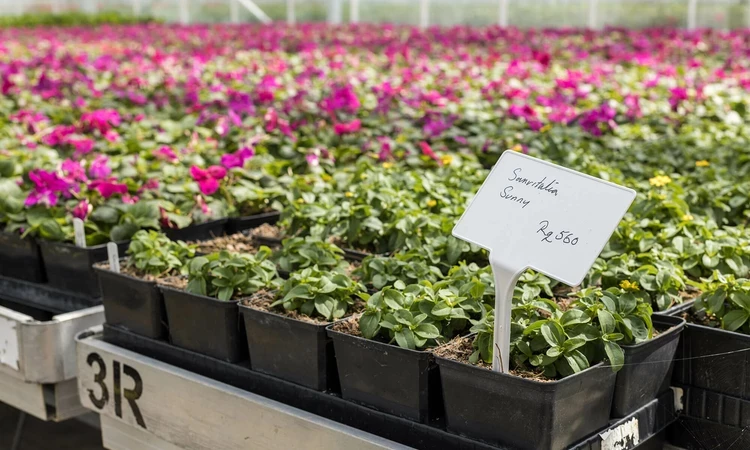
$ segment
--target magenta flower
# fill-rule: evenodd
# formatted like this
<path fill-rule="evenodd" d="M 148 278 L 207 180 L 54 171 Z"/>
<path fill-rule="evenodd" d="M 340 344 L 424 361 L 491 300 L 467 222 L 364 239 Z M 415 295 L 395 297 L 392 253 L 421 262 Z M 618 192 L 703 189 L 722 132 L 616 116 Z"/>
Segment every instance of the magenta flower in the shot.
<path fill-rule="evenodd" d="M 25 206 L 32 206 L 40 203 L 49 207 L 56 206 L 60 195 L 64 198 L 70 198 L 74 192 L 78 192 L 80 188 L 78 185 L 61 177 L 56 172 L 50 172 L 39 169 L 36 169 L 29 172 L 29 179 L 34 183 L 34 187 L 25 200 Z"/>
<path fill-rule="evenodd" d="M 669 102 L 673 111 L 676 111 L 679 105 L 684 101 L 688 99 L 688 94 L 686 89 L 682 87 L 678 87 L 670 89 L 670 97 Z"/>
<path fill-rule="evenodd" d="M 307 162 L 310 167 L 317 167 L 319 164 L 319 159 L 318 155 L 314 153 L 309 153 L 311 154 L 306 155 L 306 160 Z"/>
<path fill-rule="evenodd" d="M 92 131 L 96 130 L 105 135 L 112 127 L 120 126 L 121 118 L 119 112 L 113 109 L 103 109 L 90 112 L 83 113 L 80 120 L 83 130 Z"/>
<path fill-rule="evenodd" d="M 105 155 L 98 155 L 91 164 L 89 168 L 89 176 L 93 179 L 101 180 L 106 178 L 110 176 L 113 170 L 109 167 L 109 158 Z"/>
<path fill-rule="evenodd" d="M 89 180 L 86 174 L 85 170 L 79 162 L 67 159 L 62 162 L 61 169 L 66 178 L 70 180 L 80 182 L 85 182 Z"/>
<path fill-rule="evenodd" d="M 46 145 L 52 147 L 66 143 L 68 140 L 68 136 L 76 132 L 76 128 L 73 126 L 60 125 L 53 128 L 49 133 L 42 137 L 42 142 Z"/>
<path fill-rule="evenodd" d="M 427 142 L 421 141 L 419 145 L 423 154 L 427 156 L 436 161 L 440 162 L 440 158 L 436 155 L 430 146 Z"/>
<path fill-rule="evenodd" d="M 128 189 L 126 184 L 118 183 L 113 179 L 109 179 L 105 180 L 95 180 L 90 184 L 90 188 L 96 189 L 105 199 L 109 198 L 116 194 L 124 195 L 128 193 Z"/>
<path fill-rule="evenodd" d="M 347 123 L 338 123 L 334 125 L 334 130 L 337 135 L 342 135 L 351 133 L 355 133 L 361 129 L 361 120 L 356 119 L 352 121 Z"/>
<path fill-rule="evenodd" d="M 92 139 L 84 138 L 78 138 L 74 139 L 69 139 L 68 141 L 74 148 L 74 157 L 79 158 L 86 154 L 90 153 L 94 147 L 94 142 Z"/>
<path fill-rule="evenodd" d="M 237 167 L 243 167 L 246 161 L 250 159 L 254 156 L 254 150 L 248 147 L 244 147 L 239 150 L 233 153 L 222 155 L 221 159 L 221 163 L 225 168 L 229 169 Z"/>
<path fill-rule="evenodd" d="M 176 153 L 169 146 L 163 146 L 158 149 L 152 151 L 152 155 L 157 159 L 167 161 L 171 163 L 176 163 L 179 159 Z"/>
<path fill-rule="evenodd" d="M 226 173 L 226 168 L 219 166 L 212 166 L 207 169 L 203 169 L 196 166 L 191 166 L 190 173 L 193 179 L 198 183 L 200 191 L 205 195 L 212 195 L 219 189 L 219 181 L 225 177 Z"/>
<path fill-rule="evenodd" d="M 73 209 L 71 212 L 73 216 L 77 218 L 82 220 L 86 220 L 87 216 L 91 213 L 93 209 L 93 205 L 91 205 L 87 199 L 83 199 Z"/>

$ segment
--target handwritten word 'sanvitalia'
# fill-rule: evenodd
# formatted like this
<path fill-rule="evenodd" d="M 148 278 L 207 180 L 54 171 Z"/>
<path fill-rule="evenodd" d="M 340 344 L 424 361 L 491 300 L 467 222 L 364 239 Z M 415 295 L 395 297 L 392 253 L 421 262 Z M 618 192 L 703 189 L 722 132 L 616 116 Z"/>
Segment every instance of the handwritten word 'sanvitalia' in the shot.
<path fill-rule="evenodd" d="M 571 231 L 563 230 L 556 232 L 548 229 L 550 224 L 548 220 L 544 220 L 539 223 L 540 227 L 537 231 L 537 234 L 542 234 L 541 242 L 553 243 L 557 242 L 574 246 L 578 243 L 579 239 Z"/>
<path fill-rule="evenodd" d="M 521 168 L 514 168 L 512 176 L 508 178 L 509 181 L 513 181 L 539 190 L 547 192 L 556 196 L 558 195 L 557 185 L 560 183 L 555 179 L 548 181 L 546 176 L 538 180 L 529 179 L 521 176 L 522 170 Z"/>

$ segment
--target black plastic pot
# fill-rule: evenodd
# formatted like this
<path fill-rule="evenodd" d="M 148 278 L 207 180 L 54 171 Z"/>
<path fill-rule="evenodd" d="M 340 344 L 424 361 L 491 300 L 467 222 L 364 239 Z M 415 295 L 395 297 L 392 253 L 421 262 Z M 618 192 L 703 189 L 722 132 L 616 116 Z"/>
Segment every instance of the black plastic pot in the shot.
<path fill-rule="evenodd" d="M 653 339 L 639 344 L 623 346 L 624 356 L 624 366 L 617 374 L 611 417 L 616 418 L 624 417 L 651 401 L 661 393 L 668 389 L 672 378 L 673 360 L 678 345 L 680 334 L 685 326 L 685 321 L 679 317 L 661 316 L 653 315 L 652 319 L 654 327 L 661 332 Z"/>
<path fill-rule="evenodd" d="M 163 230 L 167 237 L 168 237 L 172 240 L 193 241 L 207 240 L 216 237 L 224 235 L 227 221 L 227 218 L 223 218 L 206 222 L 201 224 L 193 225 L 180 229 L 167 229 Z"/>
<path fill-rule="evenodd" d="M 67 243 L 41 240 L 39 243 L 49 285 L 64 290 L 76 293 L 93 298 L 98 298 L 100 294 L 97 274 L 92 266 L 96 263 L 107 259 L 107 245 L 101 245 L 83 248 Z M 118 243 L 118 250 L 121 255 L 128 247 L 128 242 Z"/>
<path fill-rule="evenodd" d="M 0 276 L 18 279 L 26 281 L 41 283 L 45 282 L 46 278 L 40 250 L 36 241 L 31 237 L 21 238 L 19 234 L 6 232 L 0 232 Z"/>
<path fill-rule="evenodd" d="M 332 341 L 326 333 L 327 324 L 318 324 L 306 322 L 270 312 L 260 310 L 240 304 L 240 310 L 244 319 L 251 364 L 251 369 L 264 373 L 319 391 L 338 391 L 338 379 Z"/>
<path fill-rule="evenodd" d="M 432 354 L 427 352 L 405 349 L 385 343 L 354 336 L 335 331 L 329 326 L 327 330 L 333 341 L 342 395 L 344 399 L 365 405 L 384 412 L 422 423 L 436 422 L 442 418 L 442 403 L 439 373 Z"/>
<path fill-rule="evenodd" d="M 223 301 L 210 297 L 193 294 L 164 286 L 160 286 L 165 303 L 171 343 L 175 345 L 198 353 L 229 362 L 237 362 L 248 358 L 247 344 L 244 338 L 244 325 L 239 316 L 238 301 Z"/>
<path fill-rule="evenodd" d="M 597 431 L 607 426 L 612 403 L 616 374 L 607 366 L 601 363 L 581 372 L 557 381 L 542 382 L 505 374 L 442 358 L 435 358 L 439 367 L 445 406 L 446 425 L 449 431 L 496 445 L 529 450 L 561 450 Z"/>
<path fill-rule="evenodd" d="M 738 333 L 696 324 L 688 322 L 682 334 L 682 338 L 678 347 L 673 378 L 674 383 L 705 389 L 718 393 L 750 401 L 750 352 L 746 351 L 750 346 L 750 335 Z"/>
<path fill-rule="evenodd" d="M 95 266 L 99 279 L 102 301 L 104 305 L 106 323 L 152 339 L 163 339 L 167 337 L 166 315 L 163 297 L 161 291 L 155 282 L 133 277 L 122 273 L 116 273 L 110 270 Z"/>
<path fill-rule="evenodd" d="M 273 224 L 277 223 L 280 217 L 280 212 L 276 211 L 247 216 L 229 218 L 226 224 L 226 234 L 233 234 L 257 227 L 264 224 Z"/>

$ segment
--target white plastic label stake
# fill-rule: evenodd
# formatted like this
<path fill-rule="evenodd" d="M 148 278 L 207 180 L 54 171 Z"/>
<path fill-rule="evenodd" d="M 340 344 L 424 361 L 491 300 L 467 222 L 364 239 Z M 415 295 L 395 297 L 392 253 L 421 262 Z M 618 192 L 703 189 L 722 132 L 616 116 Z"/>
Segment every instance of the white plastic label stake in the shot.
<path fill-rule="evenodd" d="M 117 244 L 113 242 L 109 242 L 107 245 L 107 250 L 109 266 L 110 270 L 116 273 L 120 273 L 119 254 Z"/>
<path fill-rule="evenodd" d="M 73 221 L 74 231 L 75 243 L 77 247 L 85 248 L 87 247 L 86 242 L 85 235 L 84 222 L 78 218 L 74 218 Z"/>
<path fill-rule="evenodd" d="M 640 443 L 639 426 L 638 418 L 632 418 L 632 419 L 622 424 L 615 428 L 600 434 L 601 442 L 601 450 L 629 450 L 634 448 Z"/>
<path fill-rule="evenodd" d="M 454 236 L 487 249 L 495 278 L 496 292 L 493 370 L 505 372 L 509 371 L 510 324 L 513 292 L 518 279 L 525 270 L 530 268 L 572 286 L 580 284 L 637 194 L 633 190 L 513 151 L 506 151 L 500 158 L 454 228 Z"/>

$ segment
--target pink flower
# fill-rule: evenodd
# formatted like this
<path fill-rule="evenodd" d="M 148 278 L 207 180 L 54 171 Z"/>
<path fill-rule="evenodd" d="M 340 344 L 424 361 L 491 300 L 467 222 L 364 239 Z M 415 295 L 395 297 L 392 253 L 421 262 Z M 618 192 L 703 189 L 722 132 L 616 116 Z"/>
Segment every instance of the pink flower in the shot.
<path fill-rule="evenodd" d="M 85 170 L 79 162 L 74 161 L 67 159 L 62 162 L 61 169 L 68 180 L 80 182 L 85 182 L 89 179 L 87 178 Z"/>
<path fill-rule="evenodd" d="M 686 89 L 682 87 L 678 87 L 670 89 L 670 97 L 669 102 L 673 111 L 676 111 L 679 105 L 684 101 L 688 99 L 688 94 Z"/>
<path fill-rule="evenodd" d="M 425 155 L 436 161 L 440 162 L 440 158 L 436 155 L 427 142 L 422 141 L 419 143 L 422 153 Z"/>
<path fill-rule="evenodd" d="M 89 153 L 93 150 L 94 146 L 94 142 L 92 139 L 84 138 L 77 139 L 69 139 L 68 141 L 74 148 L 74 156 L 77 158 Z"/>
<path fill-rule="evenodd" d="M 239 167 L 243 167 L 246 161 L 254 156 L 254 150 L 250 148 L 245 147 L 233 153 L 222 155 L 221 160 L 221 164 L 228 169 Z"/>
<path fill-rule="evenodd" d="M 152 151 L 152 155 L 157 159 L 167 161 L 171 163 L 177 162 L 179 158 L 175 152 L 171 148 L 167 146 L 163 146 L 158 149 Z"/>
<path fill-rule="evenodd" d="M 348 123 L 338 123 L 334 125 L 334 130 L 337 135 L 341 135 L 345 134 L 354 133 L 361 129 L 361 120 L 356 119 Z"/>
<path fill-rule="evenodd" d="M 89 176 L 93 179 L 105 179 L 111 175 L 112 171 L 108 164 L 109 164 L 109 158 L 105 155 L 98 155 L 91 164 L 89 168 Z"/>
<path fill-rule="evenodd" d="M 224 178 L 226 174 L 226 168 L 219 166 L 211 166 L 207 169 L 202 169 L 197 166 L 191 166 L 190 173 L 193 179 L 198 183 L 200 191 L 205 195 L 212 195 L 219 189 L 219 180 Z"/>
<path fill-rule="evenodd" d="M 77 218 L 82 220 L 86 220 L 87 216 L 93 211 L 93 207 L 86 198 L 79 202 L 73 209 L 71 212 L 73 216 Z"/>
<path fill-rule="evenodd" d="M 140 193 L 144 192 L 146 190 L 158 190 L 159 186 L 159 181 L 156 179 L 152 178 L 152 179 L 147 180 L 141 187 L 138 191 Z"/>
<path fill-rule="evenodd" d="M 120 139 L 120 135 L 114 130 L 110 130 L 106 132 L 104 136 L 107 141 L 111 143 L 116 142 Z"/>
<path fill-rule="evenodd" d="M 60 195 L 64 198 L 70 198 L 74 192 L 78 192 L 80 188 L 78 185 L 61 177 L 56 172 L 50 172 L 39 169 L 36 169 L 29 172 L 29 179 L 34 183 L 34 187 L 25 200 L 25 206 L 32 206 L 41 203 L 51 207 L 56 205 Z"/>
<path fill-rule="evenodd" d="M 123 194 L 122 199 L 123 203 L 128 204 L 134 204 L 138 202 L 140 197 L 136 196 L 132 196 L 128 194 Z"/>
<path fill-rule="evenodd" d="M 127 185 L 120 183 L 116 183 L 113 178 L 106 180 L 97 180 L 91 183 L 90 187 L 95 189 L 106 199 L 116 194 L 120 194 L 123 195 L 128 193 Z"/>
<path fill-rule="evenodd" d="M 83 130 L 92 131 L 96 130 L 103 134 L 105 134 L 113 127 L 119 126 L 121 122 L 119 112 L 113 109 L 102 109 L 82 114 L 80 119 Z"/>
<path fill-rule="evenodd" d="M 381 146 L 378 156 L 379 161 L 385 161 L 392 157 L 392 148 L 388 138 L 386 137 L 378 137 L 378 141 L 380 142 Z"/>

